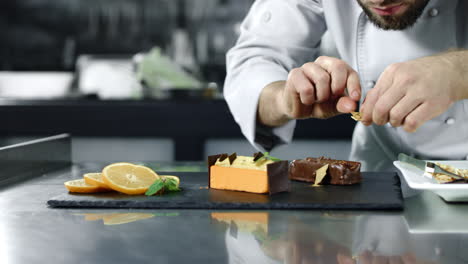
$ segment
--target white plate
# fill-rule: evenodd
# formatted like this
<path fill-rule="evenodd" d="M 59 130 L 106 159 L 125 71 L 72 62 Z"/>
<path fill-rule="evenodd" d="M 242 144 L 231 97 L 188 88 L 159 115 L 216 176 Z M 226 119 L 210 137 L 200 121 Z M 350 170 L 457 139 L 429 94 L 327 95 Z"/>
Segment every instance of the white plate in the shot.
<path fill-rule="evenodd" d="M 398 161 L 394 161 L 394 165 L 399 169 L 410 187 L 414 189 L 429 190 L 435 193 L 441 197 L 448 202 L 468 202 L 468 184 L 440 184 L 432 182 L 427 177 L 423 176 L 423 171 L 409 164 Z M 439 161 L 441 163 L 462 169 L 468 169 L 468 161 Z"/>

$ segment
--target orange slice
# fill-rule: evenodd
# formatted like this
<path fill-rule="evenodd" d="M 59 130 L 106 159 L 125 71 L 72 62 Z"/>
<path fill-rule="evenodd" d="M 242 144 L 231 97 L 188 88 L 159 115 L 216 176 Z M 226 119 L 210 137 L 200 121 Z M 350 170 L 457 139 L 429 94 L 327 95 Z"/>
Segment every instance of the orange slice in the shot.
<path fill-rule="evenodd" d="M 159 177 L 154 171 L 147 167 L 143 166 L 135 165 L 127 163 L 114 163 L 104 168 L 102 172 L 102 178 L 104 182 L 112 189 L 123 193 L 133 195 L 137 195 L 144 194 L 148 189 Z"/>
<path fill-rule="evenodd" d="M 90 185 L 94 185 L 99 186 L 106 189 L 110 190 L 110 189 L 107 185 L 102 179 L 102 174 L 100 173 L 85 173 L 83 177 L 85 182 Z"/>
<path fill-rule="evenodd" d="M 85 179 L 80 179 L 78 180 L 74 180 L 65 182 L 64 184 L 67 189 L 71 192 L 76 193 L 92 193 L 105 192 L 109 190 L 96 185 L 92 185 L 88 184 L 83 180 Z"/>

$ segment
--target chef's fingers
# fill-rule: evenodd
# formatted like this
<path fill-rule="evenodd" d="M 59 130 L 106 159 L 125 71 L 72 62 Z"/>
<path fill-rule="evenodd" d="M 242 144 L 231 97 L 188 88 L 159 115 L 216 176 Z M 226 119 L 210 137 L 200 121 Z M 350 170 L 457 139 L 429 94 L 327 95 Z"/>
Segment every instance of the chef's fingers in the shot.
<path fill-rule="evenodd" d="M 373 115 L 374 109 L 379 98 L 383 94 L 392 87 L 395 72 L 397 68 L 397 64 L 393 64 L 388 67 L 384 71 L 379 78 L 374 88 L 371 89 L 367 94 L 363 104 L 362 103 L 361 110 L 363 118 L 362 122 L 364 125 L 368 125 L 372 124 L 373 120 Z"/>
<path fill-rule="evenodd" d="M 379 91 L 378 95 L 380 96 L 386 92 L 388 90 L 392 88 L 398 88 L 398 86 L 394 85 L 394 80 L 396 72 L 399 66 L 399 64 L 393 64 L 389 66 L 388 66 L 379 77 L 373 89 L 375 89 Z"/>
<path fill-rule="evenodd" d="M 358 75 L 355 71 L 351 69 L 351 73 L 350 71 L 349 73 L 347 81 L 347 88 L 348 94 L 351 98 L 352 99 L 357 102 L 360 101 L 361 97 L 361 91 L 360 80 Z"/>
<path fill-rule="evenodd" d="M 403 125 L 404 130 L 411 133 L 416 132 L 417 129 L 423 124 L 432 118 L 431 112 L 433 107 L 429 104 L 427 103 L 423 103 L 410 113 L 405 119 Z"/>
<path fill-rule="evenodd" d="M 410 113 L 422 103 L 422 100 L 415 100 L 415 98 L 411 96 L 404 96 L 390 111 L 389 117 L 390 123 L 393 127 L 398 127 L 402 126 L 405 119 Z"/>
<path fill-rule="evenodd" d="M 339 98 L 337 103 L 336 106 L 336 110 L 340 113 L 349 113 L 355 111 L 355 110 L 357 107 L 357 102 L 348 97 L 343 97 Z"/>
<path fill-rule="evenodd" d="M 360 113 L 361 111 L 362 121 L 361 119 L 362 124 L 366 125 L 367 126 L 372 124 L 372 118 L 375 105 L 378 99 L 378 90 L 374 88 L 369 91 L 366 96 L 365 101 L 361 106 Z"/>
<path fill-rule="evenodd" d="M 310 62 L 303 65 L 302 68 L 305 74 L 309 79 L 316 87 L 315 91 L 317 100 L 320 103 L 329 100 L 331 94 L 331 90 L 330 86 L 331 78 L 329 73 L 324 69 L 315 63 Z"/>
<path fill-rule="evenodd" d="M 344 92 L 347 78 L 348 74 L 348 65 L 343 61 L 332 57 L 322 56 L 318 58 L 314 61 L 329 73 L 331 77 L 331 88 L 333 95 L 342 95 Z"/>
<path fill-rule="evenodd" d="M 383 94 L 380 95 L 375 104 L 373 113 L 372 114 L 372 119 L 375 124 L 379 125 L 383 125 L 389 122 L 390 118 L 390 112 L 395 105 L 405 96 L 404 91 L 397 87 L 386 90 Z"/>
<path fill-rule="evenodd" d="M 329 57 L 325 56 L 321 56 L 314 61 L 323 68 L 330 74 L 331 78 L 331 86 L 332 94 L 336 96 L 342 96 L 344 93 L 346 88 L 348 88 L 348 93 L 352 98 L 354 100 L 358 101 L 360 98 L 360 87 L 358 74 L 345 62 L 337 58 Z"/>
<path fill-rule="evenodd" d="M 311 83 L 309 79 L 305 74 L 302 69 L 298 68 L 291 70 L 288 77 L 288 85 L 293 88 L 291 92 L 299 94 L 299 97 L 302 104 L 307 105 L 311 105 L 315 103 L 317 99 L 316 98 L 315 86 Z"/>

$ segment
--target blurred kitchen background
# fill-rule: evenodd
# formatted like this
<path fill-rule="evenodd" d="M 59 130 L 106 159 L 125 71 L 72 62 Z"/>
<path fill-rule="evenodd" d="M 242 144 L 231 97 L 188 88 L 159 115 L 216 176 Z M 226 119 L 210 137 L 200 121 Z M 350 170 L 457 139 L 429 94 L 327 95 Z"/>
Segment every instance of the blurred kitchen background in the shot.
<path fill-rule="evenodd" d="M 115 93 L 109 92 L 102 94 L 101 90 L 106 88 L 94 83 L 96 77 L 92 70 L 121 81 L 126 79 L 121 75 L 133 75 L 145 54 L 155 47 L 159 47 L 164 55 L 202 81 L 212 83 L 213 87 L 221 87 L 225 73 L 225 52 L 235 43 L 239 30 L 239 24 L 254 0 L 196 0 L 69 0 L 65 1 L 51 0 L 2 0 L 0 4 L 0 71 L 30 71 L 48 73 L 56 80 L 56 84 L 51 80 L 48 86 L 56 85 L 55 89 L 48 88 L 43 91 L 35 91 L 28 85 L 29 90 L 21 95 L 16 83 L 16 89 L 9 89 L 6 72 L 2 74 L 2 83 L 1 96 L 43 98 L 70 96 L 73 88 L 78 88 L 79 95 L 98 95 L 110 98 L 131 98 L 145 96 L 145 94 L 135 94 L 136 91 L 124 91 L 135 87 L 129 87 L 127 82 L 113 84 Z M 77 81 L 72 85 L 71 80 Z"/>
<path fill-rule="evenodd" d="M 225 75 L 225 54 L 236 42 L 242 21 L 254 0 L 1 0 L 0 4 L 0 121 L 3 125 L 0 129 L 4 145 L 57 133 L 73 133 L 73 160 L 78 161 L 154 160 L 161 161 L 184 160 L 202 160 L 206 155 L 224 152 L 236 152 L 248 155 L 255 151 L 243 137 L 232 119 L 222 98 L 222 92 Z M 312 133 L 310 138 L 302 136 L 291 145 L 278 148 L 272 153 L 284 159 L 323 155 L 346 159 L 349 152 L 351 126 L 347 126 L 337 133 Z M 178 125 L 170 126 L 176 136 L 171 136 L 171 131 L 159 134 L 157 128 L 145 130 L 145 126 L 165 126 L 166 121 L 174 123 L 179 120 L 164 120 L 163 110 L 168 112 L 167 118 L 176 119 L 171 114 L 179 108 L 188 115 L 195 114 L 181 106 L 204 109 L 218 113 L 218 117 L 227 124 L 215 124 L 210 131 L 223 126 L 235 131 L 204 134 L 200 130 L 195 137 L 191 137 L 191 126 L 197 126 L 196 119 L 206 121 L 210 116 L 191 116 L 192 122 L 180 120 Z M 134 123 L 134 130 L 125 125 L 131 119 L 140 121 Z M 156 108 L 160 114 L 138 113 Z M 122 116 L 121 132 L 119 132 L 119 119 L 110 115 Z M 93 109 L 94 117 L 85 109 Z M 189 135 L 185 139 L 180 131 Z M 139 103 L 146 106 L 141 109 Z"/>

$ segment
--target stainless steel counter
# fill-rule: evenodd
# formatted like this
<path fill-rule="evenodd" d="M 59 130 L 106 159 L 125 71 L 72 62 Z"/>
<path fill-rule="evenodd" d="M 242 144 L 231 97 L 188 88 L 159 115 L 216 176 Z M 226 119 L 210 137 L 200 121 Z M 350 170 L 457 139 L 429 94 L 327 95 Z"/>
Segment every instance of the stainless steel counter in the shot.
<path fill-rule="evenodd" d="M 0 263 L 198 263 L 401 263 L 467 263 L 468 255 L 465 249 L 468 245 L 467 206 L 462 204 L 448 205 L 432 193 L 423 193 L 407 199 L 405 212 L 294 211 L 243 211 L 173 210 L 73 210 L 48 208 L 45 201 L 66 191 L 63 185 L 64 181 L 79 178 L 86 172 L 99 170 L 104 164 L 76 164 L 67 169 L 57 171 L 4 188 L 0 193 Z M 399 258 L 404 262 L 364 262 L 372 255 L 381 261 Z"/>
<path fill-rule="evenodd" d="M 430 192 L 419 193 L 405 199 L 405 208 L 404 212 L 346 211 L 225 211 L 197 210 L 120 210 L 116 209 L 96 210 L 86 209 L 76 210 L 47 208 L 46 200 L 67 191 L 62 182 L 82 177 L 82 173 L 100 171 L 107 164 L 91 163 L 81 163 L 37 173 L 13 184 L 3 185 L 0 191 L 0 264 L 33 263 L 344 263 L 448 263 L 453 264 L 468 263 L 468 224 L 468 204 L 448 204 Z M 6 150 L 32 153 L 31 148 L 40 149 L 52 145 L 55 150 L 67 150 L 66 144 L 56 144 L 67 142 L 68 138 L 62 136 L 52 140 L 6 149 L 0 148 L 0 160 L 4 159 Z M 205 171 L 204 163 L 149 163 L 157 171 Z M 46 155 L 49 160 L 54 155 Z"/>

